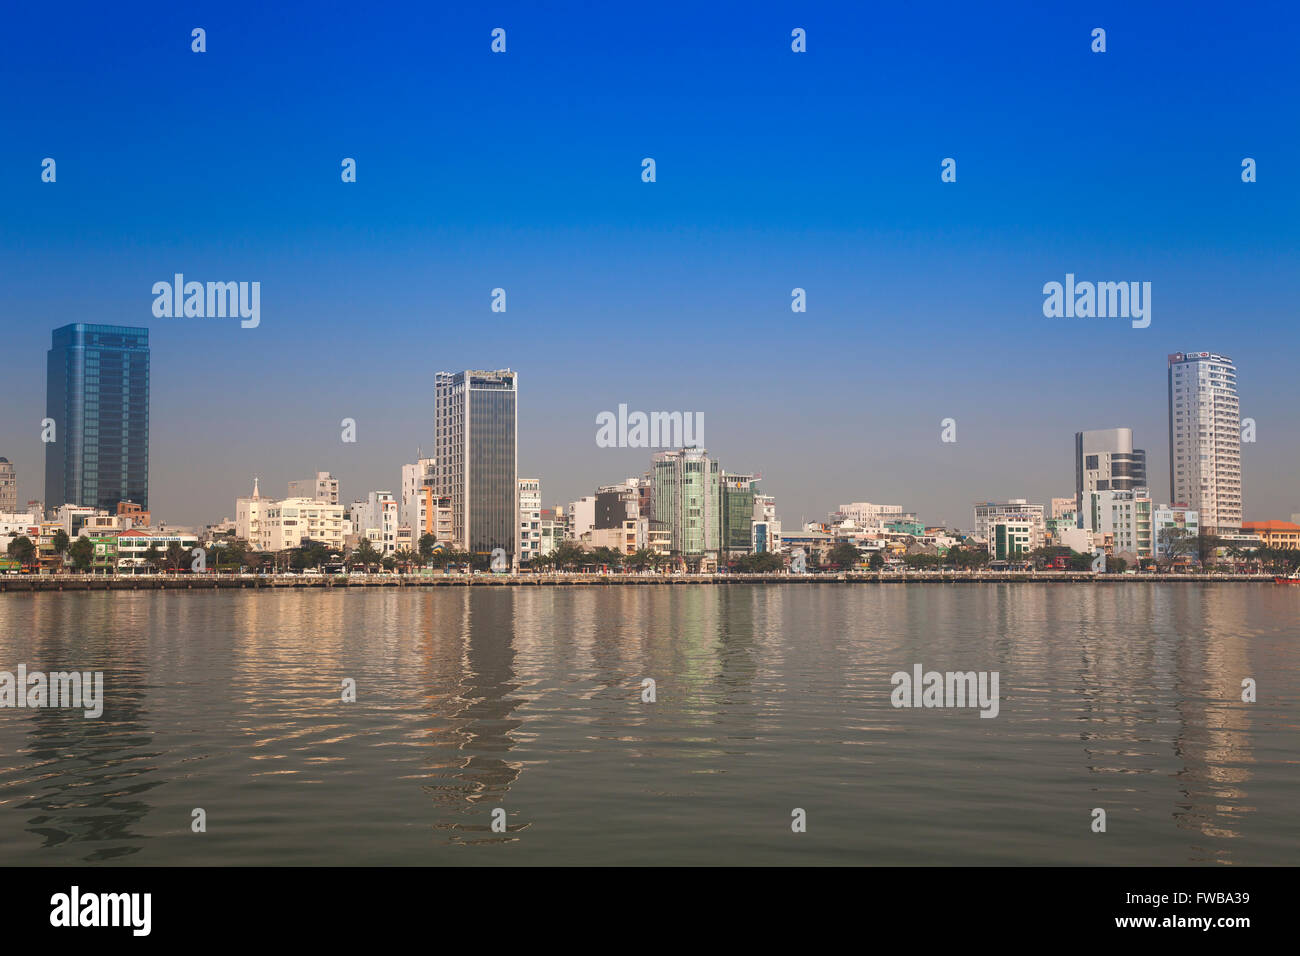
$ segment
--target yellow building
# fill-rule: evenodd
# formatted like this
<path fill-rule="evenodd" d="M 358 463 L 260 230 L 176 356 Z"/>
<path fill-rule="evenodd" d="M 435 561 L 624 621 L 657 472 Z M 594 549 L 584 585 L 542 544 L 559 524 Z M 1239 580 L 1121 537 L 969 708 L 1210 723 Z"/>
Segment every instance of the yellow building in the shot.
<path fill-rule="evenodd" d="M 1257 534 L 1265 547 L 1277 549 L 1293 549 L 1300 548 L 1300 524 L 1278 520 L 1266 521 L 1242 521 L 1242 532 Z"/>

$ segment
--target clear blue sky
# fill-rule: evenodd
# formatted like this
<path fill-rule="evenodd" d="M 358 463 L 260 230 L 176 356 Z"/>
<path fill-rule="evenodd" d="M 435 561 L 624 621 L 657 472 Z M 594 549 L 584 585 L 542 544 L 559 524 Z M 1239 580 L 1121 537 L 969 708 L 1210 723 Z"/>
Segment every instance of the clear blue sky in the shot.
<path fill-rule="evenodd" d="M 1300 154 L 1300 14 L 1293 5 L 997 4 L 991 12 L 940 4 L 575 4 L 188 4 L 11 6 L 0 42 L 0 289 L 4 390 L 0 453 L 17 463 L 22 500 L 42 492 L 45 354 L 51 329 L 75 320 L 149 326 L 153 350 L 151 497 L 157 514 L 194 525 L 229 515 L 257 472 L 267 493 L 323 468 L 340 476 L 344 499 L 398 486 L 400 465 L 431 444 L 434 371 L 507 365 L 521 372 L 520 473 L 541 478 L 546 506 L 646 469 L 649 452 L 597 448 L 595 416 L 604 409 L 703 411 L 706 444 L 730 471 L 761 470 L 789 525 L 854 499 L 904 504 L 928 520 L 969 526 L 974 499 L 1072 494 L 1075 430 L 1131 425 L 1151 458 L 1154 496 L 1167 498 L 1165 354 L 1180 350 L 1216 350 L 1237 360 L 1243 413 L 1258 421 L 1258 443 L 1243 450 L 1247 518 L 1283 518 L 1300 509 L 1296 369 Z M 1151 281 L 1154 313 L 1146 330 L 1115 319 L 1044 319 L 1041 286 L 1070 272 L 1082 279 Z M 192 279 L 261 281 L 261 327 L 220 319 L 154 319 L 150 286 L 178 271 Z M 358 420 L 358 444 L 339 442 L 341 418 Z M 958 443 L 939 443 L 942 418 L 958 420 Z M 790 289 L 807 289 L 808 313 L 790 313 Z M 507 54 L 489 52 L 492 28 L 507 29 Z M 493 287 L 507 289 L 508 313 L 488 310 Z M 358 160 L 358 183 L 340 182 L 342 158 Z M 190 52 L 190 29 L 207 29 L 207 53 Z M 958 182 L 940 183 L 942 158 L 957 159 Z M 1260 181 L 1243 185 L 1240 162 L 1255 157 Z M 790 52 L 792 28 L 807 30 L 808 53 Z M 1092 28 L 1107 29 L 1107 53 L 1090 52 Z M 57 159 L 57 183 L 39 181 L 45 156 Z M 657 159 L 657 183 L 640 182 L 645 156 Z"/>

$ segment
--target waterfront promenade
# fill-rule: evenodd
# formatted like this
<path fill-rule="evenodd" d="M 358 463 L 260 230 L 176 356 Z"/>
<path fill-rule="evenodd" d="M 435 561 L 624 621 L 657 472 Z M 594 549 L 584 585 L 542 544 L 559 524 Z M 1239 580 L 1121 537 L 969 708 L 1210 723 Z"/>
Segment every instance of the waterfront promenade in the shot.
<path fill-rule="evenodd" d="M 573 572 L 512 574 L 508 573 L 389 573 L 334 575 L 281 573 L 277 574 L 141 574 L 114 576 L 75 574 L 0 576 L 0 592 L 127 590 L 189 590 L 295 588 L 299 589 L 503 586 L 532 587 L 564 586 L 783 584 L 897 584 L 1058 583 L 1139 584 L 1156 582 L 1193 583 L 1256 583 L 1273 581 L 1273 573 L 1167 573 L 1111 574 L 1080 571 L 861 571 L 826 573 L 759 573 L 747 574 L 593 573 Z"/>

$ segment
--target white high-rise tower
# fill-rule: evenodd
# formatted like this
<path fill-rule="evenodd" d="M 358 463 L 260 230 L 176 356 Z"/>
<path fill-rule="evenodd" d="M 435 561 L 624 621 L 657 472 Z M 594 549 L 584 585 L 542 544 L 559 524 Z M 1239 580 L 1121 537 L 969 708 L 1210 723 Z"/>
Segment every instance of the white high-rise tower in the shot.
<path fill-rule="evenodd" d="M 1200 529 L 1206 533 L 1240 529 L 1242 520 L 1241 425 L 1235 366 L 1227 356 L 1207 352 L 1174 353 L 1168 356 L 1169 439 L 1171 504 L 1182 504 L 1199 513 Z"/>

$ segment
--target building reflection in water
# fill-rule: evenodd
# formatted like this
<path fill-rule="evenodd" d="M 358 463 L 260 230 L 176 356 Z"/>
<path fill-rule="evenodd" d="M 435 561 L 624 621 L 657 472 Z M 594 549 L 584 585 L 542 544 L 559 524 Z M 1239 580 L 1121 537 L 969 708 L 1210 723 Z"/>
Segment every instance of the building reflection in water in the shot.
<path fill-rule="evenodd" d="M 1172 814 L 1181 828 L 1197 831 L 1207 842 L 1200 845 L 1205 859 L 1231 863 L 1231 848 L 1218 841 L 1240 838 L 1239 824 L 1244 815 L 1254 812 L 1245 786 L 1251 778 L 1251 705 L 1241 701 L 1241 680 L 1249 675 L 1259 679 L 1249 658 L 1243 626 L 1249 619 L 1250 594 L 1238 589 L 1207 602 L 1205 589 L 1198 588 L 1185 596 L 1178 594 L 1170 598 L 1178 602 L 1174 615 L 1184 639 L 1178 643 L 1177 660 L 1179 725 L 1174 747 L 1184 767 L 1176 777 L 1185 801 Z"/>
<path fill-rule="evenodd" d="M 22 728 L 25 742 L 6 751 L 23 759 L 5 763 L 3 789 L 22 793 L 9 805 L 25 815 L 25 830 L 40 839 L 41 848 L 77 848 L 74 855 L 86 862 L 117 860 L 140 852 L 146 838 L 138 829 L 153 808 L 144 797 L 162 783 L 157 764 L 159 756 L 147 719 L 148 658 L 144 643 L 123 639 L 135 629 L 148 630 L 149 605 L 141 600 L 114 601 L 110 595 L 94 595 L 95 601 L 69 603 L 57 594 L 38 594 L 26 599 L 16 616 L 27 620 L 5 620 L 4 631 L 26 635 L 25 650 L 5 646 L 6 669 L 26 662 L 30 671 L 102 671 L 104 675 L 103 710 L 99 718 L 87 719 L 82 709 L 8 710 L 4 718 Z M 5 740 L 15 737 L 12 726 L 4 735 Z"/>
<path fill-rule="evenodd" d="M 1251 673 L 1243 629 L 1250 615 L 1249 596 L 1243 591 L 1219 588 L 1208 601 L 1206 589 L 1190 586 L 1157 589 L 1115 585 L 1089 592 L 1070 592 L 1069 624 L 1076 632 L 1077 663 L 1068 685 L 1077 689 L 1079 718 L 1087 722 L 1080 732 L 1091 773 L 1104 776 L 1094 788 L 1100 804 L 1123 813 L 1141 812 L 1143 802 L 1161 794 L 1157 779 L 1172 777 L 1177 787 L 1164 805 L 1178 828 L 1195 831 L 1204 841 L 1191 844 L 1187 862 L 1232 862 L 1232 848 L 1224 842 L 1240 837 L 1239 821 L 1253 811 L 1245 785 L 1251 778 L 1251 724 L 1248 706 L 1240 701 L 1240 680 Z M 1144 785 L 1107 780 L 1106 775 L 1139 775 L 1153 781 Z"/>
<path fill-rule="evenodd" d="M 437 828 L 474 836 L 474 842 L 503 839 L 527 826 L 514 816 L 506 799 L 524 764 L 508 758 L 516 743 L 514 736 L 524 722 L 513 713 L 528 701 L 517 693 L 521 686 L 515 677 L 516 589 L 465 588 L 430 594 L 421 603 L 418 643 L 423 688 L 422 695 L 431 752 L 425 763 L 432 781 L 422 786 L 441 812 Z M 507 834 L 492 833 L 490 812 L 500 806 L 507 812 Z"/>

